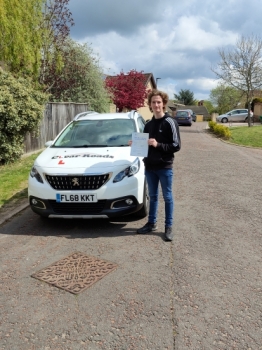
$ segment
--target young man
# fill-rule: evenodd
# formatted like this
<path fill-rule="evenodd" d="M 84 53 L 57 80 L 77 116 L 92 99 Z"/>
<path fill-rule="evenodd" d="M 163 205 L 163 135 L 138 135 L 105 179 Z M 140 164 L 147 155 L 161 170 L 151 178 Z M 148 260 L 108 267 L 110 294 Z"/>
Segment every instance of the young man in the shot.
<path fill-rule="evenodd" d="M 145 166 L 145 175 L 147 179 L 150 201 L 148 221 L 146 225 L 136 231 L 139 234 L 145 234 L 149 232 L 157 230 L 158 189 L 159 181 L 161 185 L 165 204 L 165 238 L 168 242 L 173 240 L 173 233 L 172 229 L 173 219 L 173 213 L 174 205 L 172 191 L 174 153 L 180 150 L 181 145 L 179 127 L 176 121 L 168 114 L 164 112 L 168 101 L 168 94 L 158 90 L 154 90 L 148 94 L 148 104 L 150 109 L 153 113 L 153 117 L 145 126 L 144 133 L 149 133 L 149 138 L 148 143 L 149 147 L 148 152 L 148 156 L 143 159 Z"/>

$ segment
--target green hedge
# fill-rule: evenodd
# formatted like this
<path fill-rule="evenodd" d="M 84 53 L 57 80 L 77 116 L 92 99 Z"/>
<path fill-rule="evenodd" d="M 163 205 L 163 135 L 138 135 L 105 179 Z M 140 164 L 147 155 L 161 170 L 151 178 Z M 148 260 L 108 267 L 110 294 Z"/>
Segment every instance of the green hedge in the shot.
<path fill-rule="evenodd" d="M 224 139 L 230 139 L 231 135 L 229 128 L 223 125 L 217 124 L 217 123 L 213 121 L 209 121 L 208 124 L 211 132 Z"/>
<path fill-rule="evenodd" d="M 21 78 L 16 78 L 11 74 L 0 69 L 0 164 L 5 164 L 19 159 L 24 152 L 24 140 L 27 132 L 36 132 L 43 117 L 43 113 L 48 96 L 40 91 L 36 90 L 29 79 Z"/>

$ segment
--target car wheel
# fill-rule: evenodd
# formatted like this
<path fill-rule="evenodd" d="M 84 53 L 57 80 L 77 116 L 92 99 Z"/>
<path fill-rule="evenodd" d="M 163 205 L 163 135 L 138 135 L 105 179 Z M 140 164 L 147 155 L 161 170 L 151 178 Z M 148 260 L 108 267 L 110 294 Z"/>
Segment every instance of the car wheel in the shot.
<path fill-rule="evenodd" d="M 135 213 L 136 215 L 137 216 L 143 218 L 147 216 L 149 212 L 149 196 L 147 182 L 145 178 L 144 187 L 143 202 L 143 206 L 139 211 Z"/>
<path fill-rule="evenodd" d="M 221 122 L 223 123 L 227 123 L 228 121 L 228 119 L 226 118 L 222 118 Z"/>

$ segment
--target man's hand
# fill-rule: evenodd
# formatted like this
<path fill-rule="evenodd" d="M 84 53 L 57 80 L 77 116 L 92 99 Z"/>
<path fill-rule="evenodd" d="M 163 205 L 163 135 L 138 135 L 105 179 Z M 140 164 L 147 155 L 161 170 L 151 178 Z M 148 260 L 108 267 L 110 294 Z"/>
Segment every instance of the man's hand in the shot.
<path fill-rule="evenodd" d="M 148 141 L 148 145 L 150 146 L 157 147 L 157 143 L 158 144 L 156 140 L 152 138 L 151 137 Z"/>

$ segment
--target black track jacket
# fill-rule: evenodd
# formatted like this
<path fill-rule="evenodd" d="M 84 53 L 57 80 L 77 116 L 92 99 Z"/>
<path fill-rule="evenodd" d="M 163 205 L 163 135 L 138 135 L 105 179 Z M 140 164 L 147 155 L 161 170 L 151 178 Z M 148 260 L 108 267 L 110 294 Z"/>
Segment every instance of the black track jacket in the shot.
<path fill-rule="evenodd" d="M 154 138 L 158 142 L 157 147 L 149 146 L 148 152 L 148 156 L 143 159 L 145 166 L 146 170 L 154 170 L 166 168 L 172 168 L 173 163 L 174 159 L 174 153 L 180 150 L 181 146 L 179 127 L 175 119 L 166 113 L 162 118 L 158 119 L 153 118 L 146 124 L 144 129 L 144 133 L 149 133 L 149 138 Z"/>

